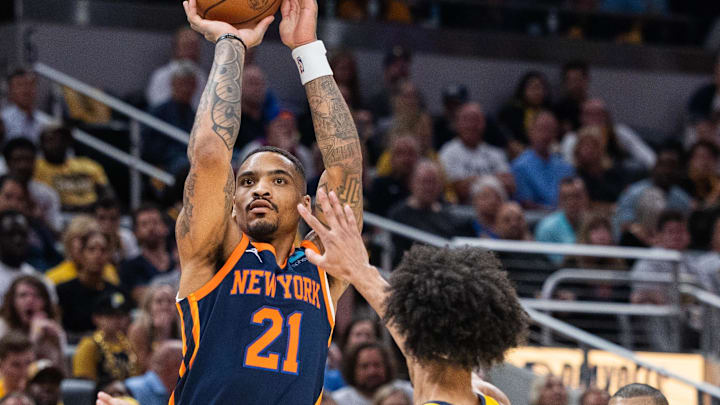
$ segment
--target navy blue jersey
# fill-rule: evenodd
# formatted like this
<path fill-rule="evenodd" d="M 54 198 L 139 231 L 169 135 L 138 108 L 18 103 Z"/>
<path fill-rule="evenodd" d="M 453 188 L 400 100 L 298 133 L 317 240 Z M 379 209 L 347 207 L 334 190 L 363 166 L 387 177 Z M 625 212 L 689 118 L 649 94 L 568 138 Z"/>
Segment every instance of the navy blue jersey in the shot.
<path fill-rule="evenodd" d="M 499 404 L 496 400 L 491 397 L 487 396 L 478 393 L 477 395 L 479 400 L 479 405 L 499 405 Z M 427 402 L 422 405 L 453 405 L 443 401 L 430 401 L 432 402 Z"/>
<path fill-rule="evenodd" d="M 322 393 L 324 368 L 334 324 L 334 313 L 325 272 L 310 263 L 305 255 L 305 249 L 318 250 L 312 242 L 304 241 L 281 266 L 277 264 L 273 246 L 268 244 L 251 242 L 244 234 L 242 240 L 220 271 L 204 286 L 177 303 L 183 331 L 183 360 L 179 373 L 180 379 L 170 399 L 170 405 L 201 404 L 245 404 L 249 405 L 296 404 L 318 404 Z"/>

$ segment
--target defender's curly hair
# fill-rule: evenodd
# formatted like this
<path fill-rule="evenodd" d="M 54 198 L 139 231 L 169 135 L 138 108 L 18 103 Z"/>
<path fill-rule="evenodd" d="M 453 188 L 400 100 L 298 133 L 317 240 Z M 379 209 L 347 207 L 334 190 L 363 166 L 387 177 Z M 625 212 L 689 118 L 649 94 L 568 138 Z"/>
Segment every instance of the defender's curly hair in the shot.
<path fill-rule="evenodd" d="M 453 249 L 414 245 L 391 275 L 389 294 L 386 303 L 386 321 L 396 326 L 406 339 L 405 350 L 420 362 L 438 362 L 470 369 L 489 366 L 504 359 L 505 352 L 523 341 L 527 333 L 528 319 L 518 300 L 516 293 L 500 263 L 493 253 L 480 248 L 463 248 Z"/>

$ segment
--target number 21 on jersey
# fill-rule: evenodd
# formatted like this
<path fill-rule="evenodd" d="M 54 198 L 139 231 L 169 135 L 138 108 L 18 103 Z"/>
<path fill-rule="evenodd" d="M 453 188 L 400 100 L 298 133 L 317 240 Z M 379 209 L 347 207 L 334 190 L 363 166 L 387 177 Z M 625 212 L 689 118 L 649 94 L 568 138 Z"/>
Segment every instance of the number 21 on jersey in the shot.
<path fill-rule="evenodd" d="M 298 354 L 300 339 L 302 312 L 294 312 L 285 319 L 278 308 L 270 307 L 262 307 L 251 316 L 251 323 L 257 325 L 268 325 L 256 340 L 246 347 L 244 358 L 244 366 L 254 368 L 291 374 L 298 374 Z M 280 354 L 273 352 L 262 353 L 283 333 L 287 333 L 287 347 L 280 369 Z"/>

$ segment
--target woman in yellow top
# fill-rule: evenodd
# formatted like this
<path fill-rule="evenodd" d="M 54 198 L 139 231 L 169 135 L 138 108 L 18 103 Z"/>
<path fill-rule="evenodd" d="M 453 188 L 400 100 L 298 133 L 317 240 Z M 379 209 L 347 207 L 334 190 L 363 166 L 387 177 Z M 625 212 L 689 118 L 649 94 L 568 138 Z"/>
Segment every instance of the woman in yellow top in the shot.
<path fill-rule="evenodd" d="M 80 241 L 86 235 L 92 232 L 100 232 L 100 227 L 97 221 L 92 217 L 85 215 L 79 215 L 74 217 L 68 226 L 63 236 L 63 243 L 66 256 L 66 259 L 57 266 L 49 270 L 45 275 L 56 285 L 61 284 L 77 278 L 77 272 L 78 264 L 81 259 L 81 253 L 82 249 Z M 108 262 L 103 269 L 103 277 L 105 281 L 116 286 L 120 284 L 118 273 L 116 268 L 112 263 Z"/>
<path fill-rule="evenodd" d="M 527 317 L 501 264 L 491 252 L 477 248 L 443 249 L 417 245 L 407 252 L 399 266 L 394 269 L 389 284 L 371 264 L 359 230 L 354 225 L 354 216 L 348 205 L 342 207 L 334 192 L 328 197 L 323 190 L 318 190 L 317 200 L 326 216 L 327 228 L 304 207 L 298 206 L 299 213 L 319 236 L 325 248 L 324 255 L 306 251 L 307 259 L 334 276 L 352 284 L 384 320 L 393 338 L 405 356 L 414 388 L 414 404 L 469 405 L 509 405 L 507 398 L 496 388 L 486 383 L 475 385 L 472 381 L 472 371 L 502 361 L 507 350 L 520 344 L 527 330 Z"/>

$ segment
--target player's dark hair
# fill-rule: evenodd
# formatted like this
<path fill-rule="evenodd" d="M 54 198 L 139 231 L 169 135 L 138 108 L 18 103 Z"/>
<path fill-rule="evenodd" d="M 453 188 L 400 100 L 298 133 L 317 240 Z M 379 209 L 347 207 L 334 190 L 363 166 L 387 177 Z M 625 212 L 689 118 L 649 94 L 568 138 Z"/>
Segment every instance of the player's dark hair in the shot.
<path fill-rule="evenodd" d="M 574 60 L 565 63 L 562 67 L 561 72 L 562 78 L 564 79 L 569 71 L 577 70 L 582 72 L 584 76 L 588 77 L 589 73 L 589 66 L 587 62 L 580 60 Z"/>
<path fill-rule="evenodd" d="M 12 330 L 0 339 L 0 361 L 5 359 L 10 353 L 21 353 L 32 349 L 32 344 L 28 338 L 23 334 Z"/>
<path fill-rule="evenodd" d="M 352 386 L 356 386 L 355 371 L 360 353 L 365 350 L 378 350 L 381 354 L 385 367 L 386 383 L 393 380 L 395 372 L 390 353 L 386 346 L 376 342 L 367 342 L 358 345 L 350 350 L 350 353 L 343 353 L 343 360 L 341 369 L 343 378 L 348 385 Z"/>
<path fill-rule="evenodd" d="M 687 222 L 687 218 L 683 212 L 676 210 L 668 209 L 662 211 L 659 215 L 657 222 L 656 232 L 661 232 L 665 225 L 671 222 L 680 222 L 685 223 Z"/>
<path fill-rule="evenodd" d="M 3 150 L 3 155 L 7 163 L 11 157 L 13 152 L 18 149 L 24 149 L 31 150 L 35 155 L 37 152 L 37 147 L 33 144 L 34 143 L 26 138 L 20 137 L 11 139 L 7 142 Z"/>
<path fill-rule="evenodd" d="M 658 390 L 648 385 L 639 383 L 633 383 L 620 388 L 611 398 L 626 398 L 651 397 L 655 405 L 668 405 L 668 402 L 664 395 Z"/>
<path fill-rule="evenodd" d="M 420 362 L 437 362 L 461 367 L 468 370 L 489 366 L 504 359 L 505 352 L 510 348 L 518 346 L 524 339 L 528 329 L 528 317 L 519 302 L 516 293 L 500 263 L 493 253 L 479 248 L 463 248 L 453 249 L 414 245 L 391 275 L 389 295 L 386 302 L 386 321 L 397 327 L 406 340 L 404 350 Z"/>
<path fill-rule="evenodd" d="M 283 149 L 277 147 L 271 146 L 262 146 L 252 151 L 241 161 L 240 166 L 246 162 L 252 155 L 259 153 L 265 152 L 269 152 L 276 153 L 286 158 L 291 161 L 296 171 L 301 175 L 303 195 L 307 193 L 307 187 L 306 182 L 307 182 L 305 169 L 302 163 L 296 156 L 289 152 Z"/>

